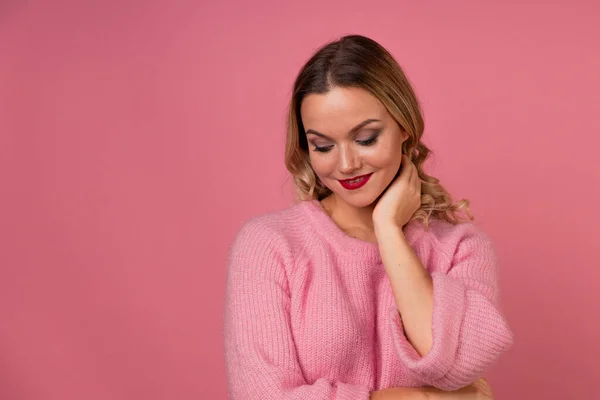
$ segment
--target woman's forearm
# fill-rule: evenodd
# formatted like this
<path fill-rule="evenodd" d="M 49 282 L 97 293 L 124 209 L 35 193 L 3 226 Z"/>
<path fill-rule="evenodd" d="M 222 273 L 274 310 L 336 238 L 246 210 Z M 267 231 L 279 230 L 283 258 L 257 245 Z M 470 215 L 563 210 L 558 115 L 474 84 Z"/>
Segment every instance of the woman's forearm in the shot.
<path fill-rule="evenodd" d="M 432 279 L 420 260 L 412 249 L 401 228 L 394 225 L 389 224 L 385 226 L 376 226 L 376 233 L 382 259 L 396 302 L 397 308 L 400 314 L 407 339 L 422 357 L 426 355 L 432 347 L 433 285 Z"/>
<path fill-rule="evenodd" d="M 443 391 L 439 389 L 430 387 L 420 388 L 393 388 L 372 392 L 369 400 L 467 400 L 494 399 L 491 388 L 486 380 L 482 378 L 470 385 L 461 389 L 454 391 Z"/>
<path fill-rule="evenodd" d="M 371 392 L 370 400 L 427 400 L 430 398 L 427 393 L 425 388 L 390 388 L 377 391 Z"/>

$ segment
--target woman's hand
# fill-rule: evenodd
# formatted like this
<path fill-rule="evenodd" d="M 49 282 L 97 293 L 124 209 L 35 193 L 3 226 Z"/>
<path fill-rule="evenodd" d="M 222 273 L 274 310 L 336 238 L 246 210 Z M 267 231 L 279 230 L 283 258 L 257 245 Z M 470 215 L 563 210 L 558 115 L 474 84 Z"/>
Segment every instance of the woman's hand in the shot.
<path fill-rule="evenodd" d="M 376 391 L 371 394 L 370 400 L 493 400 L 493 394 L 491 388 L 488 383 L 484 378 L 480 378 L 479 380 L 468 386 L 459 390 L 450 392 L 444 391 L 434 388 L 393 388 Z"/>
<path fill-rule="evenodd" d="M 389 388 L 381 390 L 372 392 L 369 400 L 425 400 L 430 399 L 426 388 Z"/>
<path fill-rule="evenodd" d="M 469 386 L 458 390 L 450 392 L 445 392 L 438 389 L 429 389 L 433 391 L 430 393 L 428 398 L 432 400 L 493 400 L 493 396 L 491 388 L 488 383 L 484 378 L 481 378 Z"/>
<path fill-rule="evenodd" d="M 488 382 L 484 378 L 480 378 L 479 380 L 470 385 L 465 388 L 461 389 L 465 392 L 465 395 L 469 395 L 472 397 L 466 397 L 464 398 L 472 398 L 478 400 L 493 400 L 493 394 L 490 386 Z"/>
<path fill-rule="evenodd" d="M 421 207 L 421 179 L 419 178 L 417 169 L 408 156 L 402 155 L 401 170 L 398 176 L 389 186 L 378 201 L 373 212 L 373 220 L 375 227 L 382 227 L 390 224 L 394 224 L 401 228 L 408 223 L 414 214 Z"/>

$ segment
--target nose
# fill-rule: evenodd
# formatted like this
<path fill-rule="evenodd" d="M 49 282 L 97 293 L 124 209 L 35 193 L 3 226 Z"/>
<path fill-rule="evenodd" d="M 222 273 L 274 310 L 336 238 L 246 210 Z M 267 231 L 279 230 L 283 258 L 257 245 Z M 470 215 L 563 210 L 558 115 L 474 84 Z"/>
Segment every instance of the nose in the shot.
<path fill-rule="evenodd" d="M 345 174 L 349 174 L 354 171 L 361 167 L 360 163 L 360 159 L 356 151 L 352 147 L 354 146 L 346 146 L 348 145 L 340 147 L 338 164 L 338 168 L 341 173 Z"/>

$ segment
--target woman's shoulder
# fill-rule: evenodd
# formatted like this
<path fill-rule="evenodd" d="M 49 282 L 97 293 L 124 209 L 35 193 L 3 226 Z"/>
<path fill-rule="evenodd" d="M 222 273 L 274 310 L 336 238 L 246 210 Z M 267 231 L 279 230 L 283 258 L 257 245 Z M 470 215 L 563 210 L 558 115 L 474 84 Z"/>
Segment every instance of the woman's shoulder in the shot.
<path fill-rule="evenodd" d="M 267 212 L 253 216 L 243 221 L 237 232 L 235 240 L 235 244 L 240 244 L 265 247 L 266 246 L 285 247 L 289 249 L 296 245 L 306 234 L 306 230 L 309 225 L 307 221 L 307 216 L 305 211 L 306 203 L 301 201 L 278 210 Z"/>
<path fill-rule="evenodd" d="M 458 223 L 452 223 L 439 219 L 435 219 L 430 222 L 428 227 L 422 227 L 423 232 L 432 240 L 435 248 L 443 250 L 451 255 L 460 249 L 487 249 L 493 252 L 493 243 L 491 237 L 477 224 L 472 221 L 462 221 Z"/>

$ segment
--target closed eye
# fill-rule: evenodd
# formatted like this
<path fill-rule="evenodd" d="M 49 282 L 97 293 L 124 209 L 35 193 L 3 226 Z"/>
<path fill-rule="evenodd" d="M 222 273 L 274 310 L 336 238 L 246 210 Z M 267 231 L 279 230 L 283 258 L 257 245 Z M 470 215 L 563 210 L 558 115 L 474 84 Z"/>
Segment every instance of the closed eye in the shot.
<path fill-rule="evenodd" d="M 365 140 L 359 141 L 356 142 L 360 144 L 360 145 L 367 146 L 374 145 L 372 144 L 376 143 L 378 137 L 380 133 L 381 132 L 377 132 L 370 138 Z"/>
<path fill-rule="evenodd" d="M 333 146 L 331 145 L 329 146 L 319 147 L 315 146 L 314 151 L 319 152 L 325 153 L 330 151 Z"/>
<path fill-rule="evenodd" d="M 381 132 L 376 132 L 371 138 L 364 140 L 357 140 L 356 143 L 363 146 L 370 146 L 376 143 L 378 137 L 380 133 Z M 320 147 L 315 145 L 314 149 L 313 150 L 317 152 L 326 153 L 330 151 L 333 147 L 333 145 L 325 146 Z"/>
<path fill-rule="evenodd" d="M 360 145 L 367 146 L 373 145 L 377 140 L 377 136 L 375 136 L 371 138 L 366 140 L 361 141 L 357 141 Z"/>

